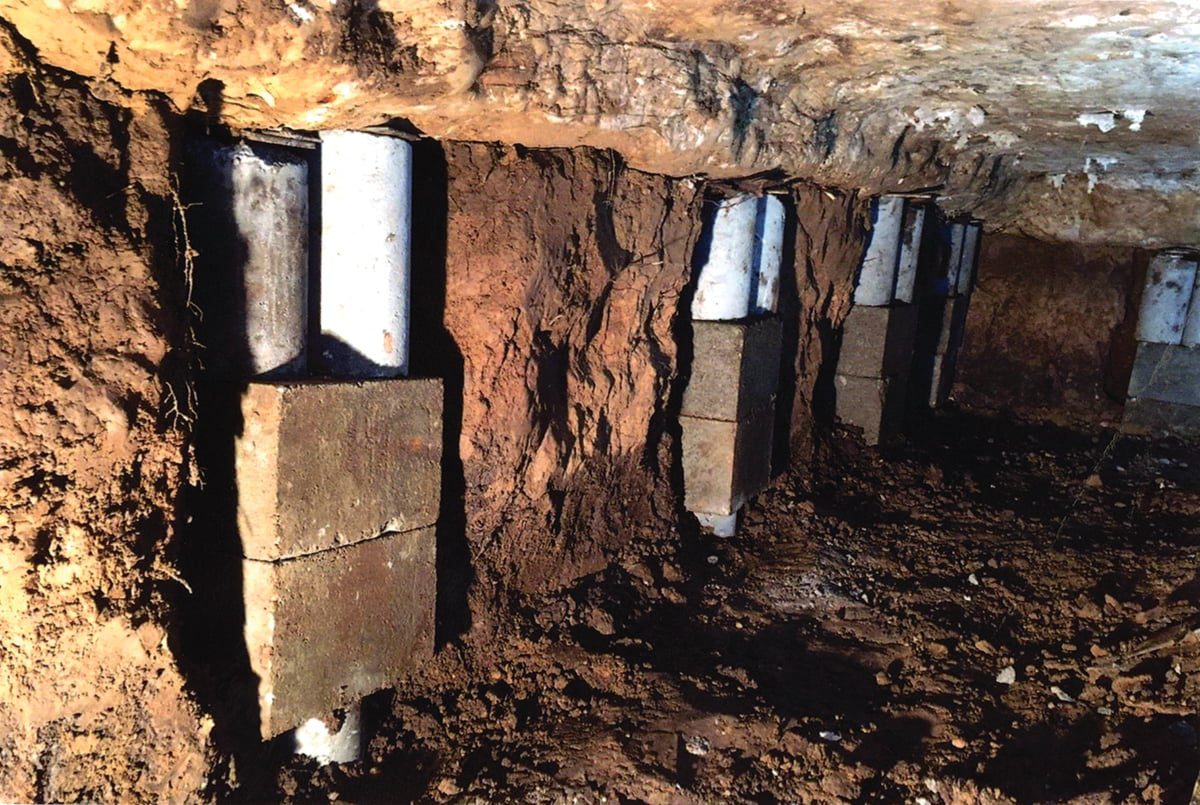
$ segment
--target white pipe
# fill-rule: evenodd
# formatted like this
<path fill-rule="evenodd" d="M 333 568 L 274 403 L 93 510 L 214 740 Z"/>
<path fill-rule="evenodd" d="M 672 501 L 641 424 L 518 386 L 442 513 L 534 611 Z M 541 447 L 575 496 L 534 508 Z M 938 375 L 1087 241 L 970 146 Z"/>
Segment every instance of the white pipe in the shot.
<path fill-rule="evenodd" d="M 1200 268 L 1198 268 L 1189 305 L 1182 342 L 1186 347 L 1200 347 Z"/>
<path fill-rule="evenodd" d="M 326 369 L 335 374 L 358 376 L 394 376 L 407 374 L 409 350 L 412 155 L 410 143 L 394 137 L 348 131 L 329 131 L 321 134 L 321 189 L 320 354 Z"/>
<path fill-rule="evenodd" d="M 736 536 L 740 511 L 735 511 L 728 515 L 700 513 L 696 515 L 701 526 L 717 537 L 730 538 Z"/>
<path fill-rule="evenodd" d="M 743 319 L 749 314 L 751 294 L 751 278 L 755 254 L 758 203 L 756 197 L 746 194 L 722 200 L 715 205 L 709 249 L 706 261 L 700 268 L 691 308 L 692 319 L 718 321 Z"/>
<path fill-rule="evenodd" d="M 863 257 L 854 299 L 855 305 L 886 306 L 892 302 L 895 285 L 897 261 L 904 215 L 905 199 L 897 196 L 886 196 L 878 198 L 872 205 L 872 231 Z"/>
<path fill-rule="evenodd" d="M 926 209 L 924 203 L 910 203 L 906 211 L 901 240 L 897 271 L 896 288 L 894 296 L 895 301 L 912 304 L 925 219 Z"/>
<path fill-rule="evenodd" d="M 362 738 L 361 731 L 361 702 L 357 702 L 346 708 L 341 728 L 336 733 L 330 733 L 324 721 L 318 718 L 312 718 L 293 730 L 294 754 L 314 759 L 321 767 L 333 763 L 349 763 L 358 761 L 361 757 Z"/>
<path fill-rule="evenodd" d="M 981 235 L 981 224 L 973 222 L 965 225 L 963 244 L 957 278 L 957 294 L 969 294 L 973 287 L 978 259 L 979 246 Z"/>
<path fill-rule="evenodd" d="M 959 272 L 962 256 L 966 230 L 966 224 L 959 222 L 949 224 L 949 257 L 945 267 L 944 287 L 941 288 L 943 281 L 939 281 L 938 293 L 942 296 L 955 296 L 957 289 Z"/>
<path fill-rule="evenodd" d="M 783 202 L 776 196 L 768 194 L 760 200 L 758 213 L 756 263 L 757 285 L 754 289 L 755 297 L 752 306 L 755 315 L 769 315 L 778 309 L 780 272 L 783 256 L 783 243 L 786 212 Z"/>
<path fill-rule="evenodd" d="M 197 210 L 200 223 L 193 235 L 199 239 L 202 256 L 214 270 L 205 279 L 211 296 L 236 307 L 232 314 L 210 322 L 213 352 L 234 371 L 243 376 L 257 376 L 269 373 L 299 373 L 304 369 L 307 334 L 308 240 L 308 165 L 304 156 L 279 148 L 241 143 L 234 145 L 201 145 L 204 195 Z"/>
<path fill-rule="evenodd" d="M 1197 271 L 1196 259 L 1177 250 L 1158 253 L 1152 260 L 1147 273 L 1141 305 L 1137 333 L 1138 341 L 1167 344 L 1181 344 L 1188 317 L 1188 308 L 1195 283 Z"/>

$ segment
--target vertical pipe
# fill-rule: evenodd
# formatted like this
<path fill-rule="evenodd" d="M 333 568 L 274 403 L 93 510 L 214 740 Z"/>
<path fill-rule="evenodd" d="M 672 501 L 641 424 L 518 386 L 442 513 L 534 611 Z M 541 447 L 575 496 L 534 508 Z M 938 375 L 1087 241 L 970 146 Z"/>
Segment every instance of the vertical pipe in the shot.
<path fill-rule="evenodd" d="M 407 374 L 409 348 L 412 164 L 411 145 L 395 137 L 348 131 L 329 131 L 321 134 L 321 235 L 320 362 L 325 370 L 338 375 L 386 377 Z"/>
<path fill-rule="evenodd" d="M 201 294 L 210 309 L 203 334 L 215 359 L 210 364 L 219 372 L 236 374 L 239 378 L 297 373 L 304 368 L 307 337 L 308 231 L 308 166 L 304 155 L 259 143 L 224 145 L 203 142 L 193 148 L 197 161 L 195 173 L 200 202 L 195 209 L 193 234 L 199 241 L 203 269 Z"/>
<path fill-rule="evenodd" d="M 924 202 L 909 203 L 905 213 L 898 262 L 895 295 L 895 301 L 911 304 L 913 300 L 918 262 L 920 254 L 926 211 Z"/>
<path fill-rule="evenodd" d="M 691 310 L 693 319 L 718 321 L 743 319 L 749 314 L 751 297 L 751 279 L 754 266 L 758 205 L 756 196 L 745 194 L 719 201 L 713 208 L 710 245 L 706 261 L 700 268 Z"/>
<path fill-rule="evenodd" d="M 1182 342 L 1185 347 L 1200 347 L 1200 267 L 1195 278 L 1187 315 Z"/>
<path fill-rule="evenodd" d="M 753 312 L 757 315 L 768 315 L 778 310 L 779 282 L 782 259 L 786 211 L 783 202 L 775 195 L 765 195 L 759 202 L 757 230 L 756 268 L 757 282 L 754 290 Z"/>
<path fill-rule="evenodd" d="M 1196 280 L 1197 268 L 1196 260 L 1182 251 L 1167 251 L 1157 254 L 1151 262 L 1147 275 L 1140 311 L 1137 332 L 1138 341 L 1167 344 L 1182 344 L 1188 316 L 1188 307 Z"/>
<path fill-rule="evenodd" d="M 960 222 L 954 222 L 949 225 L 949 255 L 944 277 L 939 279 L 936 290 L 940 296 L 953 296 L 957 293 L 958 278 L 962 257 L 967 224 Z"/>
<path fill-rule="evenodd" d="M 892 302 L 905 203 L 903 197 L 886 196 L 876 199 L 872 206 L 872 231 L 863 257 L 854 299 L 855 305 L 886 306 Z"/>
<path fill-rule="evenodd" d="M 981 224 L 975 222 L 965 223 L 962 253 L 956 280 L 957 284 L 956 292 L 960 295 L 966 295 L 972 290 L 974 282 L 981 236 Z"/>

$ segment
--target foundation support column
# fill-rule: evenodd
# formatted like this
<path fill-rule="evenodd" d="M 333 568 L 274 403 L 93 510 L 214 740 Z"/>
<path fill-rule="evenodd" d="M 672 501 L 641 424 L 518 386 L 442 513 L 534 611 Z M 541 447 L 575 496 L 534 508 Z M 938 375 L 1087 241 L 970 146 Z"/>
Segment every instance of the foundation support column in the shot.
<path fill-rule="evenodd" d="M 706 208 L 708 242 L 699 247 L 696 288 L 692 303 L 693 361 L 681 413 L 685 503 L 704 527 L 719 536 L 734 536 L 740 507 L 767 484 L 770 477 L 774 400 L 778 380 L 782 330 L 776 315 L 786 216 L 785 206 L 778 197 L 744 194 L 721 200 Z"/>
<path fill-rule="evenodd" d="M 867 444 L 874 445 L 898 435 L 902 426 L 917 326 L 917 308 L 912 304 L 927 206 L 925 200 L 886 195 L 872 203 L 872 229 L 862 260 L 852 308 L 845 321 L 835 377 L 836 415 L 843 423 L 861 428 Z"/>
<path fill-rule="evenodd" d="M 1124 415 L 1125 424 L 1135 429 L 1157 434 L 1200 435 L 1200 273 L 1196 254 L 1180 250 L 1169 250 L 1156 255 L 1149 267 L 1143 292 L 1137 330 L 1138 343 Z"/>

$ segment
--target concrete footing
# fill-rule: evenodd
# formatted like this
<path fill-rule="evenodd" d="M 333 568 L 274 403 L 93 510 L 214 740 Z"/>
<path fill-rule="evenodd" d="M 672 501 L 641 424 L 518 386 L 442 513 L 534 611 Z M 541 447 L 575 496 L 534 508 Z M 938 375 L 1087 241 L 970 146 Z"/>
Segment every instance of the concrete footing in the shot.
<path fill-rule="evenodd" d="M 332 763 L 352 763 L 361 758 L 363 740 L 362 731 L 361 703 L 356 703 L 346 708 L 339 728 L 331 732 L 329 727 L 322 719 L 312 718 L 300 725 L 294 732 L 295 754 L 311 758 L 323 766 Z"/>

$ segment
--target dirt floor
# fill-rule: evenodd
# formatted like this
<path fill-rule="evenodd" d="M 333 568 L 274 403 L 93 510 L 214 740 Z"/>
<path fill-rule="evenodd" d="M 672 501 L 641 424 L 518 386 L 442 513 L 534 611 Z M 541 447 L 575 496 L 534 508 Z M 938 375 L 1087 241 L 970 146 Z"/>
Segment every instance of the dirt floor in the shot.
<path fill-rule="evenodd" d="M 420 681 L 369 702 L 366 713 L 372 736 L 363 763 L 322 768 L 295 759 L 251 785 L 246 769 L 226 768 L 210 795 L 358 801 L 709 802 L 879 801 L 884 802 L 1187 802 L 1200 767 L 1195 703 L 1200 683 L 1200 579 L 1200 448 L 1122 437 L 1107 429 L 1076 430 L 954 411 L 920 423 L 908 447 L 882 456 L 844 437 L 825 447 L 812 478 L 785 477 L 750 508 L 739 537 L 725 541 L 691 533 L 630 546 L 625 563 L 589 577 L 562 593 L 522 602 L 506 635 L 472 635 L 445 650 Z"/>

